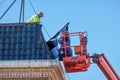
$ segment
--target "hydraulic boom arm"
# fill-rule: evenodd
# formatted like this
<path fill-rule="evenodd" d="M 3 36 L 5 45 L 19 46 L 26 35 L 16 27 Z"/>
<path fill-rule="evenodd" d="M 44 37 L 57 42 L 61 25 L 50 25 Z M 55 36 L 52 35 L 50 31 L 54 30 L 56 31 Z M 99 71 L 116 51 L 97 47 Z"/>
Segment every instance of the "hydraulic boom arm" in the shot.
<path fill-rule="evenodd" d="M 107 59 L 104 54 L 96 54 L 92 56 L 93 60 L 93 62 L 97 64 L 98 66 L 102 71 L 107 78 L 109 80 L 120 80 L 119 76 L 117 74 Z"/>

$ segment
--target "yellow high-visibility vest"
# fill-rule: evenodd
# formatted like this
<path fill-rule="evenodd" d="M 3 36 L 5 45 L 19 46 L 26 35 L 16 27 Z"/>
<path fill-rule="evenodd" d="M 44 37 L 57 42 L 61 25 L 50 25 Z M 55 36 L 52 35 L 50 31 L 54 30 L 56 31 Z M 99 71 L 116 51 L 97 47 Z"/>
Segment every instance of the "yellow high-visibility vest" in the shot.
<path fill-rule="evenodd" d="M 27 22 L 33 23 L 34 22 L 40 22 L 40 19 L 37 14 L 36 14 L 32 16 Z"/>

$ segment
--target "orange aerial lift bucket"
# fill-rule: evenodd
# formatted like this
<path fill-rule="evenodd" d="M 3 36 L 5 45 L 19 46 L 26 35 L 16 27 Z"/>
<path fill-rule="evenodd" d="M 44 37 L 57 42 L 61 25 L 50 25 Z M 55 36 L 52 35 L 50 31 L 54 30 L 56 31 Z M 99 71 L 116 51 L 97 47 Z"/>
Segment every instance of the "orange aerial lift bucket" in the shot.
<path fill-rule="evenodd" d="M 74 72 L 78 72 L 87 71 L 88 66 L 89 68 L 90 62 L 90 58 L 88 58 L 90 57 L 86 58 L 86 55 L 82 55 L 80 56 L 81 55 L 77 56 L 65 57 L 63 59 L 63 64 L 64 62 L 65 69 L 67 73 Z"/>
<path fill-rule="evenodd" d="M 88 36 L 84 34 L 86 34 L 86 32 L 77 32 L 73 33 L 67 33 L 69 36 L 69 37 L 72 36 L 79 36 L 80 44 L 74 46 L 70 46 L 69 47 L 73 47 L 74 49 L 74 53 L 75 51 L 76 56 L 67 56 L 67 52 L 65 51 L 65 58 L 64 56 L 63 58 L 63 63 L 65 67 L 66 72 L 68 73 L 72 72 L 76 72 L 87 71 L 88 66 L 89 68 L 90 62 L 90 58 L 86 56 L 87 54 L 86 45 L 86 41 L 85 37 L 86 37 Z M 66 36 L 65 38 L 66 33 L 65 35 L 63 33 L 62 35 L 65 40 Z M 67 47 L 64 43 L 65 46 L 64 47 L 63 46 L 64 50 L 66 50 L 66 49 L 68 46 Z"/>

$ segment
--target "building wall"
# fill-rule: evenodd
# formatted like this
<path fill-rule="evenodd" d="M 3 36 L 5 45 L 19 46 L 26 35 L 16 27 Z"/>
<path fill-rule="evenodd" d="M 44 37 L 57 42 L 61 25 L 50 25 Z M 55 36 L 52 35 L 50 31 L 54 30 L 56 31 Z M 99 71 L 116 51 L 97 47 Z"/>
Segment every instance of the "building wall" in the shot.
<path fill-rule="evenodd" d="M 28 61 L 30 60 L 27 60 L 23 61 L 9 61 L 3 62 L 5 61 L 0 61 L 0 80 L 66 80 L 64 74 L 63 70 L 59 61 L 55 60 L 36 60 Z"/>

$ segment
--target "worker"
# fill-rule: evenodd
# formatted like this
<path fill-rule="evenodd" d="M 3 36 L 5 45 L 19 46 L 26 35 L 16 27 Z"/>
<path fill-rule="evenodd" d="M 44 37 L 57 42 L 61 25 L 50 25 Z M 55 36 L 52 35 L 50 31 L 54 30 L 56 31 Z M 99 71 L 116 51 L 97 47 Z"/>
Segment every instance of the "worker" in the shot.
<path fill-rule="evenodd" d="M 59 54 L 58 57 L 59 55 L 59 59 L 61 62 L 64 56 L 65 58 L 65 54 L 68 56 L 72 56 L 72 49 L 70 48 L 70 44 L 68 42 L 64 42 L 63 38 L 62 37 L 58 39 L 59 44 L 61 45 L 59 49 L 58 50 Z M 66 44 L 66 48 L 63 47 L 65 47 L 65 46 Z M 66 49 L 66 52 L 65 50 Z"/>
<path fill-rule="evenodd" d="M 33 23 L 34 22 L 40 22 L 40 20 L 43 16 L 43 12 L 39 12 L 39 13 L 32 16 L 27 22 Z"/>
<path fill-rule="evenodd" d="M 51 40 L 47 42 L 48 47 L 50 51 L 50 55 L 51 59 L 57 59 L 58 57 L 58 50 L 57 45 L 58 47 L 58 43 L 57 39 L 53 38 L 55 39 L 51 39 Z"/>
<path fill-rule="evenodd" d="M 61 37 L 63 40 L 64 41 L 68 43 L 66 44 L 70 46 L 70 41 L 69 32 L 65 30 L 62 34 Z"/>

